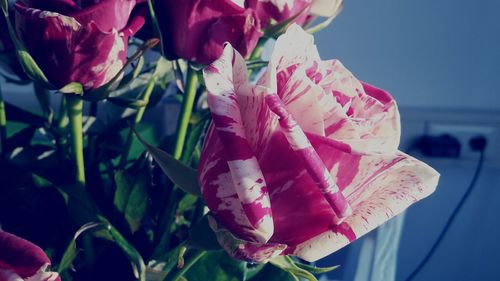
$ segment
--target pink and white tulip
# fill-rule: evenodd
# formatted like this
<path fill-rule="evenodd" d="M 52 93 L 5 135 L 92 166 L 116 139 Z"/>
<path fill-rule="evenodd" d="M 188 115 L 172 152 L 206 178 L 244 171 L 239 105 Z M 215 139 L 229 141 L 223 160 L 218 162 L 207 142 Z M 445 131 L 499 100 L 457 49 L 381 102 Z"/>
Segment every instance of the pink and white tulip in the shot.
<path fill-rule="evenodd" d="M 0 230 L 0 280 L 6 280 L 19 281 L 23 280 L 36 281 L 60 281 L 60 278 L 56 272 L 47 271 L 47 269 L 51 264 L 49 259 L 42 249 L 30 242 L 7 232 Z"/>
<path fill-rule="evenodd" d="M 402 212 L 412 204 L 432 193 L 437 185 L 439 174 L 424 163 L 398 150 L 400 135 L 400 120 L 396 102 L 388 93 L 358 80 L 337 60 L 321 61 L 312 37 L 294 24 L 278 40 L 264 76 L 254 86 L 248 82 L 245 62 L 239 53 L 227 44 L 221 57 L 204 70 L 210 108 L 213 122 L 206 139 L 199 168 L 199 175 L 204 199 L 212 214 L 211 225 L 216 232 L 220 243 L 234 257 L 263 263 L 275 255 L 294 255 L 309 261 L 314 261 L 338 250 Z"/>

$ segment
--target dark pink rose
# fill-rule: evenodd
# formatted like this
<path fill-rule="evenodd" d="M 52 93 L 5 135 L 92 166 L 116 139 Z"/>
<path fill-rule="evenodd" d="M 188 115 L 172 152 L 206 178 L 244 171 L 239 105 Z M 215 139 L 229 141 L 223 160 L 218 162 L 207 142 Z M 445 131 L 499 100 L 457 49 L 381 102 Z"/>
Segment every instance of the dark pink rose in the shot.
<path fill-rule="evenodd" d="M 159 0 L 157 12 L 162 28 L 164 44 L 167 57 L 171 59 L 182 58 L 194 62 L 205 64 L 211 63 L 221 55 L 224 43 L 229 42 L 244 56 L 250 55 L 261 35 L 260 25 L 252 8 L 255 4 L 248 3 L 255 1 L 235 0 L 187 0 L 183 1 L 173 0 Z"/>
<path fill-rule="evenodd" d="M 22 280 L 45 281 L 60 281 L 60 278 L 56 272 L 46 271 L 51 264 L 51 262 L 42 249 L 30 242 L 7 232 L 0 230 L 0 280 Z"/>
<path fill-rule="evenodd" d="M 74 0 L 24 0 L 16 2 L 16 29 L 20 39 L 53 85 L 57 87 L 61 87 L 71 82 L 79 82 L 87 89 L 94 89 L 110 81 L 120 70 L 126 61 L 128 38 L 133 35 L 141 28 L 145 21 L 143 12 L 134 9 L 139 1 L 133 0 L 103 0 L 99 1 L 87 0 L 78 1 Z"/>
<path fill-rule="evenodd" d="M 439 174 L 430 167 L 398 150 L 400 135 L 400 120 L 396 103 L 390 95 L 384 91 L 359 81 L 337 60 L 322 61 L 311 37 L 297 25 L 293 25 L 277 41 L 267 69 L 255 86 L 248 82 L 246 65 L 242 57 L 229 44 L 225 47 L 223 55 L 204 70 L 209 105 L 213 119 L 203 149 L 199 169 L 199 175 L 203 197 L 212 214 L 211 224 L 221 245 L 234 257 L 259 262 L 263 262 L 276 255 L 294 255 L 309 261 L 314 261 L 336 251 L 400 213 L 412 204 L 432 193 L 437 185 Z"/>
<path fill-rule="evenodd" d="M 342 0 L 258 0 L 257 11 L 261 23 L 264 27 L 268 25 L 271 19 L 280 22 L 284 21 L 300 13 L 295 22 L 302 25 L 312 18 L 310 16 L 317 16 L 330 17 L 338 13 L 342 2 Z"/>

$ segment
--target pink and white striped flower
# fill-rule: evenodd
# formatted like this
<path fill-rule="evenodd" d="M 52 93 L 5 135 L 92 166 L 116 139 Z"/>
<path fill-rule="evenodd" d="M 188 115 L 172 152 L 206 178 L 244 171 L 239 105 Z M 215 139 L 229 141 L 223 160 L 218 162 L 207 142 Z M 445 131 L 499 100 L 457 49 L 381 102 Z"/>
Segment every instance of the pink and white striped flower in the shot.
<path fill-rule="evenodd" d="M 302 14 L 294 21 L 297 23 L 302 25 L 310 20 L 312 16 L 332 17 L 336 15 L 340 12 L 343 0 L 257 0 L 257 13 L 263 27 L 267 26 L 272 19 L 278 22 L 284 21 L 300 13 Z"/>
<path fill-rule="evenodd" d="M 275 255 L 295 255 L 309 261 L 314 261 L 336 251 L 400 213 L 412 204 L 432 193 L 440 175 L 430 167 L 398 150 L 400 134 L 400 121 L 396 103 L 388 93 L 358 80 L 337 60 L 321 61 L 312 37 L 297 25 L 293 25 L 278 40 L 264 76 L 254 86 L 248 82 L 245 61 L 230 45 L 226 45 L 222 56 L 204 70 L 209 104 L 214 119 L 205 142 L 199 169 L 203 196 L 213 215 L 212 225 L 222 246 L 235 257 L 262 263 Z"/>
<path fill-rule="evenodd" d="M 51 263 L 49 259 L 42 249 L 30 242 L 7 232 L 0 230 L 0 280 L 11 280 L 19 281 L 23 280 L 38 281 L 60 281 L 60 278 L 56 272 L 51 272 L 47 270 Z"/>

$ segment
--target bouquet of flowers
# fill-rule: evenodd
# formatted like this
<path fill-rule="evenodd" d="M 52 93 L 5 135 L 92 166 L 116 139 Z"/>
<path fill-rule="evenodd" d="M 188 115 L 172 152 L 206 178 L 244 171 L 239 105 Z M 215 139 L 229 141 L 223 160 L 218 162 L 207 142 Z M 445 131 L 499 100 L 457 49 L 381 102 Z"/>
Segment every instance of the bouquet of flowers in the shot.
<path fill-rule="evenodd" d="M 0 161 L 0 280 L 249 280 L 316 280 L 315 275 L 335 269 L 314 267 L 311 263 L 351 243 L 434 191 L 439 175 L 429 166 L 398 150 L 401 124 L 396 103 L 389 93 L 357 79 L 339 60 L 322 60 L 314 43 L 314 33 L 328 26 L 341 10 L 341 0 L 19 0 L 13 2 L 1 0 L 0 54 L 2 85 L 19 84 L 32 91 L 41 108 L 34 112 L 0 99 L 1 156 Z"/>

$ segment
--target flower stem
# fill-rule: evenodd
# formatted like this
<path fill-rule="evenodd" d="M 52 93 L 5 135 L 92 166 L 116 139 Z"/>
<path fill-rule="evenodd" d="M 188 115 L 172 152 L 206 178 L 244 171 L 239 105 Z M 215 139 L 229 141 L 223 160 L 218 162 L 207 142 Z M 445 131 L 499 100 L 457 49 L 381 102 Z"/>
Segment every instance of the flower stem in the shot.
<path fill-rule="evenodd" d="M 61 98 L 59 109 L 59 114 L 57 124 L 57 129 L 61 131 L 65 129 L 68 124 L 69 120 L 68 121 L 67 101 L 65 96 L 63 95 Z"/>
<path fill-rule="evenodd" d="M 153 0 L 148 0 L 148 9 L 151 21 L 153 22 L 154 35 L 160 39 L 160 52 L 164 57 L 164 47 L 163 40 L 161 32 L 158 21 L 156 16 L 154 7 Z"/>
<path fill-rule="evenodd" d="M 5 104 L 3 98 L 1 87 L 0 88 L 0 152 L 2 155 L 5 151 L 5 147 L 7 138 L 7 133 L 6 126 L 7 122 L 5 108 Z"/>
<path fill-rule="evenodd" d="M 192 266 L 206 254 L 207 254 L 207 252 L 203 250 L 194 250 L 197 252 L 194 252 L 190 258 L 181 269 L 176 272 L 174 276 L 169 280 L 175 281 L 180 280 L 180 279 Z"/>
<path fill-rule="evenodd" d="M 264 50 L 265 43 L 267 42 L 267 38 L 263 38 L 260 38 L 253 51 L 249 58 L 249 60 L 255 60 L 260 59 Z"/>
<path fill-rule="evenodd" d="M 264 47 L 267 41 L 267 38 L 263 38 L 260 38 L 256 46 L 251 54 L 249 58 L 250 61 L 260 60 L 262 56 L 263 50 L 264 52 Z M 255 70 L 256 69 L 249 69 L 248 71 L 248 75 L 250 78 L 254 74 Z M 257 69 L 257 73 L 258 71 L 260 69 Z"/>
<path fill-rule="evenodd" d="M 154 74 L 145 89 L 143 93 L 141 98 L 144 102 L 144 106 L 138 109 L 135 116 L 134 121 L 132 125 L 135 128 L 141 121 L 154 88 L 156 80 Z M 120 169 L 126 168 L 125 167 L 132 144 L 133 140 L 133 133 L 132 129 L 130 129 L 126 139 L 125 148 L 122 153 L 119 165 Z"/>
<path fill-rule="evenodd" d="M 83 100 L 75 95 L 68 94 L 66 98 L 67 108 L 67 113 L 69 118 L 70 132 L 70 138 L 72 153 L 72 158 L 74 162 L 75 170 L 75 178 L 78 184 L 85 185 L 84 159 L 83 150 L 83 139 L 82 122 Z"/>
<path fill-rule="evenodd" d="M 196 71 L 190 67 L 188 67 L 187 77 L 184 96 L 183 99 L 181 113 L 179 117 L 177 129 L 177 136 L 175 145 L 173 155 L 177 160 L 181 157 L 187 132 L 188 127 L 192 112 L 198 84 L 198 80 Z"/>

